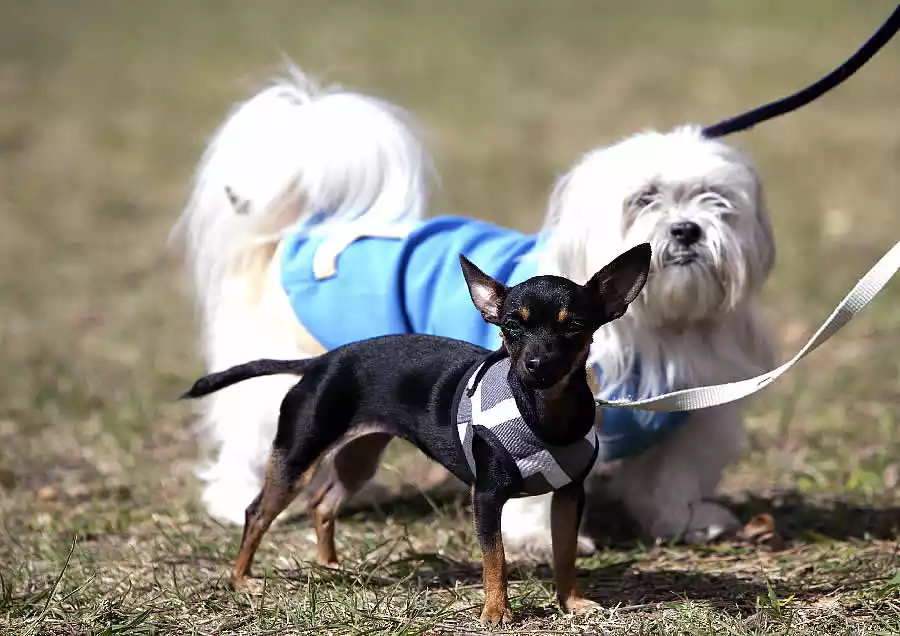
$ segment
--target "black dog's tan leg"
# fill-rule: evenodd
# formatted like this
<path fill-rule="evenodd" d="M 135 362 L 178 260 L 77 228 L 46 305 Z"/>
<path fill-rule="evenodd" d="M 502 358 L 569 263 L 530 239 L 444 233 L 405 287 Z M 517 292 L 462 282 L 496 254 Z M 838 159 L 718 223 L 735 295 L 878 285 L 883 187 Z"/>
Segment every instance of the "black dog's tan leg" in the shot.
<path fill-rule="evenodd" d="M 336 567 L 339 565 L 334 538 L 335 526 L 334 524 L 335 516 L 326 516 L 321 514 L 317 511 L 313 511 L 313 517 L 317 542 L 317 563 L 330 567 Z"/>
<path fill-rule="evenodd" d="M 477 535 L 483 556 L 483 582 L 485 601 L 480 621 L 487 625 L 494 626 L 510 622 L 514 619 L 507 596 L 507 570 L 501 532 L 501 512 L 504 501 L 493 492 L 480 492 L 476 490 L 473 494 L 473 509 Z"/>
<path fill-rule="evenodd" d="M 335 520 L 345 502 L 370 479 L 374 476 L 385 448 L 392 438 L 391 434 L 383 432 L 377 426 L 366 426 L 351 432 L 345 439 L 340 441 L 323 464 L 322 469 L 328 472 L 325 483 L 313 493 L 308 504 L 309 511 L 315 525 L 318 545 L 318 562 L 323 565 L 335 566 L 338 562 L 334 541 Z"/>
<path fill-rule="evenodd" d="M 582 613 L 599 606 L 598 604 L 585 598 L 575 582 L 575 561 L 577 550 L 577 537 L 584 505 L 584 494 L 583 483 L 573 483 L 553 493 L 551 507 L 551 530 L 554 572 L 559 603 L 564 609 L 576 613 Z"/>
<path fill-rule="evenodd" d="M 240 587 L 248 574 L 255 553 L 263 536 L 273 521 L 309 484 L 326 450 L 345 433 L 350 422 L 330 421 L 326 427 L 318 423 L 315 417 L 315 399 L 316 382 L 305 379 L 288 392 L 282 401 L 277 429 L 262 491 L 247 510 L 242 544 L 232 574 L 232 586 Z"/>
<path fill-rule="evenodd" d="M 231 576 L 231 584 L 234 589 L 242 588 L 249 573 L 256 552 L 263 536 L 277 516 L 290 504 L 303 489 L 314 471 L 315 466 L 304 472 L 299 479 L 294 479 L 285 474 L 283 462 L 274 452 L 268 463 L 264 485 L 260 493 L 247 509 L 245 517 L 245 524 L 240 549 Z"/>

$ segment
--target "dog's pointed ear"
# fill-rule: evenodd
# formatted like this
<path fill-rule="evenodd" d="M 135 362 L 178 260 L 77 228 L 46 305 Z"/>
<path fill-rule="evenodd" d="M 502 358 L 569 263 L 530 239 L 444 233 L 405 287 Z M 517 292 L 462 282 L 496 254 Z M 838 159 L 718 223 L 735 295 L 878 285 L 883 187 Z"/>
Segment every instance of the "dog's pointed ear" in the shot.
<path fill-rule="evenodd" d="M 460 253 L 459 259 L 472 301 L 483 317 L 489 323 L 498 324 L 503 303 L 506 297 L 507 288 L 502 284 L 484 273 Z"/>
<path fill-rule="evenodd" d="M 650 243 L 642 243 L 620 255 L 594 275 L 584 286 L 589 295 L 602 303 L 604 323 L 622 317 L 631 302 L 636 299 L 648 279 L 652 253 Z"/>

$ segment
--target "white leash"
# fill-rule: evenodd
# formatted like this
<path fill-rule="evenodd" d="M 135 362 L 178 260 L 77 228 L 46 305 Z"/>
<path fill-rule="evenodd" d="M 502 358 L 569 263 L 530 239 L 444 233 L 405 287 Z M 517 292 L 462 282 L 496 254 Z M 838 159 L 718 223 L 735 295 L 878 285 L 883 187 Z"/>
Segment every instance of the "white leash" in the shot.
<path fill-rule="evenodd" d="M 608 401 L 596 399 L 597 407 L 615 407 L 664 412 L 696 410 L 729 403 L 751 395 L 761 390 L 776 380 L 798 362 L 833 336 L 867 306 L 900 268 L 900 242 L 898 242 L 867 272 L 847 295 L 804 347 L 790 360 L 770 372 L 745 380 L 710 386 L 680 390 L 649 398 L 638 400 L 621 399 Z"/>

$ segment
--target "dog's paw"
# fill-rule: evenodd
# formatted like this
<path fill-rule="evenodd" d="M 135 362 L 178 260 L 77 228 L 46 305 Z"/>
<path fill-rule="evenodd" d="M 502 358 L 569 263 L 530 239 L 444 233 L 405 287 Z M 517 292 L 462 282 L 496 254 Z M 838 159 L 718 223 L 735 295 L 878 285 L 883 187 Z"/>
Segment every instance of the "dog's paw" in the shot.
<path fill-rule="evenodd" d="M 650 533 L 653 538 L 667 541 L 679 540 L 689 543 L 699 544 L 708 543 L 732 535 L 740 530 L 741 524 L 737 517 L 725 506 L 711 501 L 703 501 L 686 508 L 678 514 L 661 519 L 657 519 L 651 526 Z"/>
<path fill-rule="evenodd" d="M 503 536 L 504 548 L 510 553 L 532 555 L 542 557 L 548 557 L 552 552 L 552 542 L 549 532 L 534 531 L 528 532 L 517 531 L 508 533 L 504 529 Z"/>
<path fill-rule="evenodd" d="M 550 506 L 551 498 L 546 495 L 536 497 L 512 499 L 503 507 L 501 524 L 504 546 L 512 552 L 545 556 L 551 553 L 552 546 L 550 520 Z"/>
<path fill-rule="evenodd" d="M 596 602 L 579 595 L 568 598 L 562 604 L 563 608 L 572 614 L 579 615 L 585 614 L 601 608 L 600 604 Z"/>
<path fill-rule="evenodd" d="M 489 627 L 496 627 L 499 625 L 505 625 L 512 622 L 514 618 L 512 611 L 507 601 L 489 604 L 486 602 L 479 619 L 482 624 Z"/>
<path fill-rule="evenodd" d="M 684 533 L 680 538 L 684 543 L 688 544 L 701 545 L 711 543 L 731 535 L 733 533 L 728 531 L 722 526 L 713 525 L 705 528 L 691 530 Z M 674 539 L 679 537 L 672 537 Z"/>
<path fill-rule="evenodd" d="M 587 536 L 579 534 L 577 538 L 577 549 L 576 547 L 577 556 L 588 556 L 595 553 L 597 550 L 594 540 Z"/>
<path fill-rule="evenodd" d="M 332 558 L 328 558 L 318 557 L 317 560 L 317 565 L 327 568 L 334 569 L 341 569 L 341 565 L 336 557 Z"/>
<path fill-rule="evenodd" d="M 232 573 L 229 580 L 229 586 L 231 590 L 241 593 L 248 593 L 253 594 L 256 590 L 247 575 L 237 575 Z"/>
<path fill-rule="evenodd" d="M 243 525 L 245 520 L 245 513 L 246 509 L 259 492 L 261 484 L 254 484 L 239 482 L 210 482 L 204 489 L 202 495 L 202 502 L 207 512 L 211 517 L 224 524 Z"/>
<path fill-rule="evenodd" d="M 689 543 L 707 543 L 733 535 L 741 529 L 740 520 L 726 507 L 718 503 L 706 501 L 694 507 L 692 516 L 684 535 L 684 540 Z"/>
<path fill-rule="evenodd" d="M 550 531 L 538 528 L 526 531 L 504 532 L 503 537 L 505 549 L 512 554 L 526 555 L 542 558 L 549 558 L 552 554 L 552 540 Z M 585 535 L 578 535 L 576 551 L 577 556 L 588 556 L 594 554 L 597 549 L 594 540 Z"/>

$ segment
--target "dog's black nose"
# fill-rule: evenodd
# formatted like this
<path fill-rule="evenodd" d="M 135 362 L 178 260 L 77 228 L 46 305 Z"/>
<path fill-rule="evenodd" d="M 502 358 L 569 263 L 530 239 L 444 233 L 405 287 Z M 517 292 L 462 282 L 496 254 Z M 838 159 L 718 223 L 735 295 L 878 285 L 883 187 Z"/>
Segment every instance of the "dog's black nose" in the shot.
<path fill-rule="evenodd" d="M 699 225 L 690 221 L 684 221 L 671 224 L 669 228 L 669 232 L 672 238 L 680 244 L 684 246 L 689 246 L 697 242 L 701 238 L 702 231 Z"/>
<path fill-rule="evenodd" d="M 526 370 L 530 373 L 534 373 L 539 368 L 541 364 L 541 360 L 538 358 L 527 359 L 524 363 Z"/>

